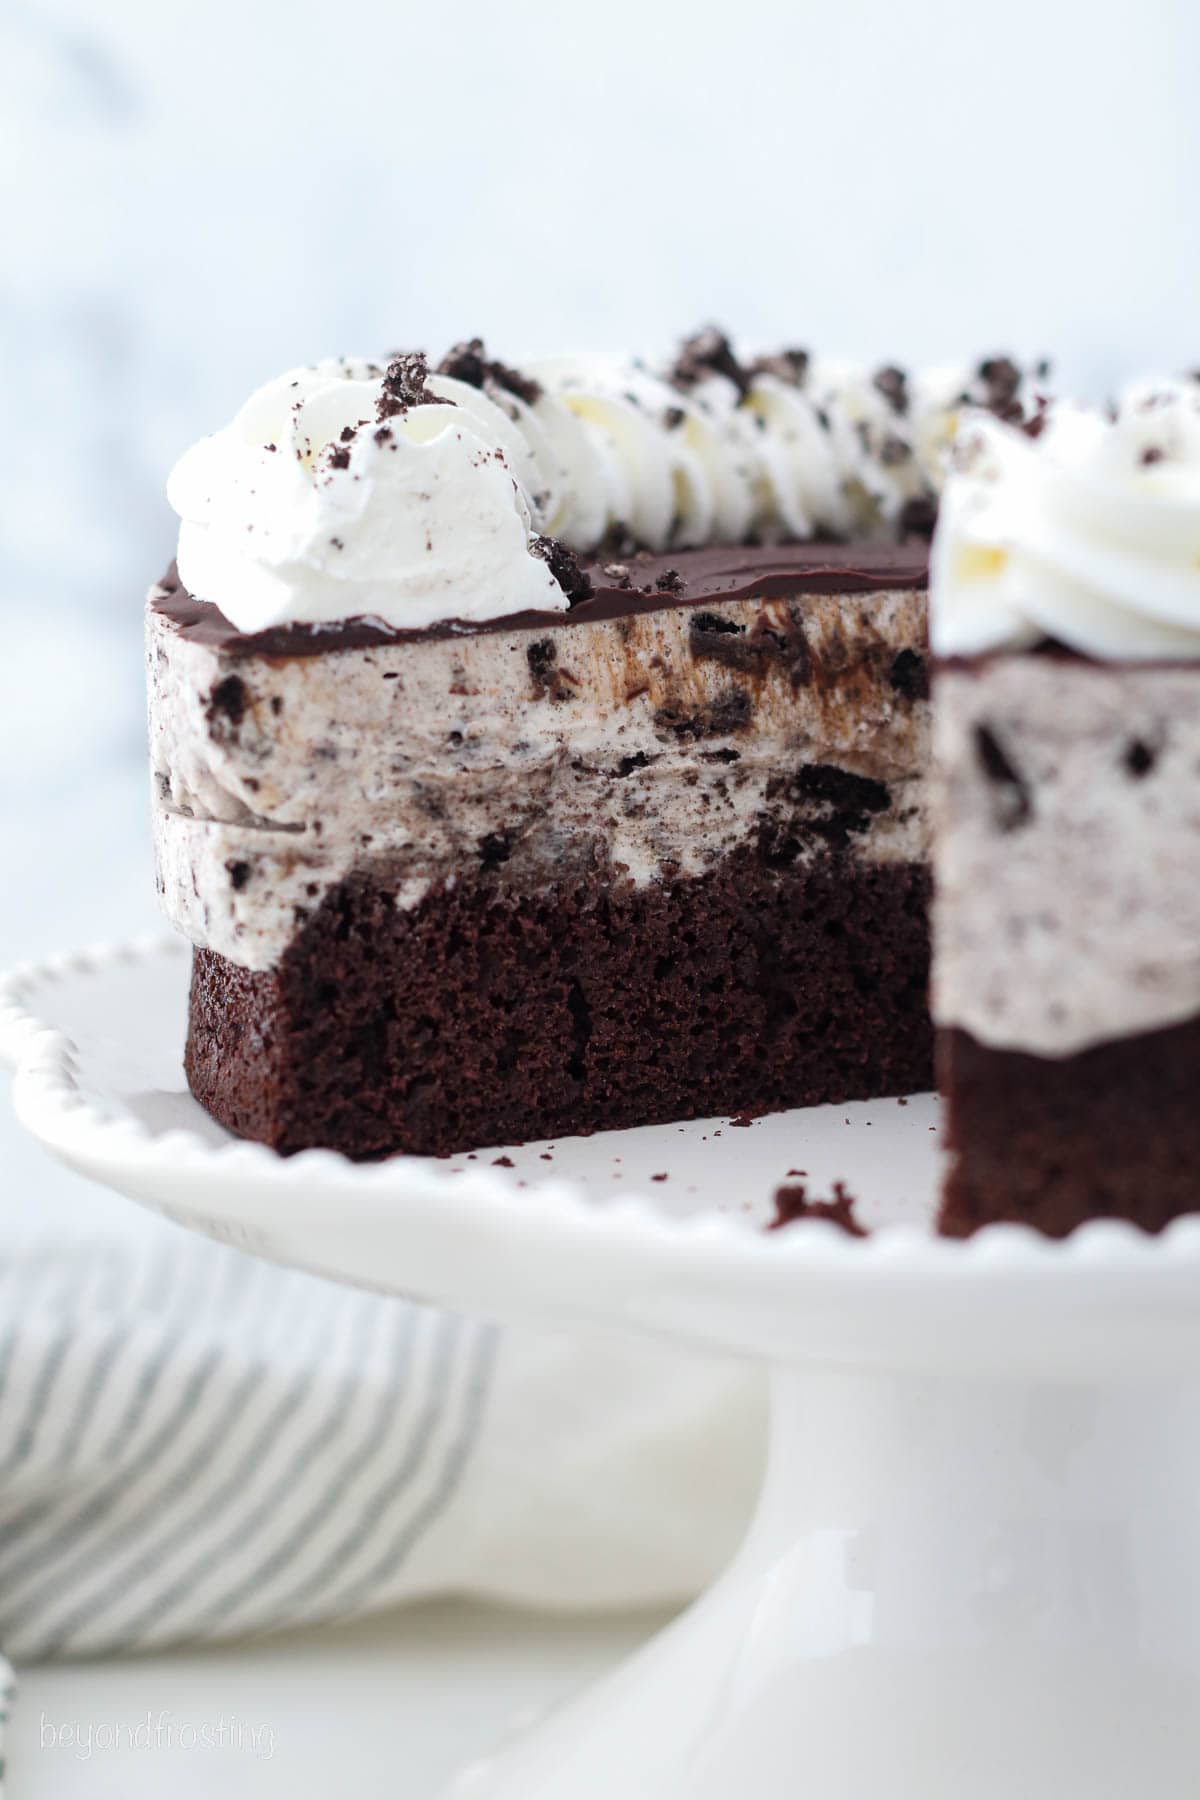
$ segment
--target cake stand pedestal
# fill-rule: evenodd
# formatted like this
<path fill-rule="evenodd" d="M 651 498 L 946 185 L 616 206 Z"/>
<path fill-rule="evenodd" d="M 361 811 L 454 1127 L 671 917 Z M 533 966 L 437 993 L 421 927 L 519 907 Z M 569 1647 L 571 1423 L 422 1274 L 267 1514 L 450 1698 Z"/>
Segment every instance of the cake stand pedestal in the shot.
<path fill-rule="evenodd" d="M 742 1551 L 712 1590 L 619 1672 L 466 1772 L 452 1790 L 458 1800 L 936 1800 L 1192 1800 L 1200 1783 L 1200 1220 L 1181 1221 L 1155 1241 L 1115 1223 L 1091 1225 L 1060 1246 L 1004 1226 L 963 1245 L 937 1242 L 923 1225 L 937 1184 L 936 1111 L 929 1100 L 787 1114 L 739 1131 L 723 1120 L 509 1150 L 505 1169 L 491 1155 L 355 1166 L 322 1152 L 284 1160 L 227 1139 L 186 1096 L 178 1066 L 186 962 L 171 945 L 69 958 L 11 976 L 0 992 L 0 1033 L 18 1067 L 15 1100 L 25 1124 L 71 1166 L 197 1229 L 329 1276 L 509 1320 L 572 1320 L 637 1328 L 773 1363 L 773 1439 L 762 1501 Z M 797 1167 L 816 1191 L 845 1178 L 876 1233 L 860 1243 L 819 1222 L 766 1234 L 773 1187 Z"/>
<path fill-rule="evenodd" d="M 1185 1800 L 1200 1779 L 1200 1552 L 1195 1395 L 1015 1381 L 778 1370 L 774 1373 L 772 1455 L 758 1515 L 739 1557 L 712 1591 L 615 1675 L 460 1780 L 454 1800 L 735 1800 L 791 1800 L 806 1793 L 833 1800 L 1130 1800 L 1141 1794 Z"/>

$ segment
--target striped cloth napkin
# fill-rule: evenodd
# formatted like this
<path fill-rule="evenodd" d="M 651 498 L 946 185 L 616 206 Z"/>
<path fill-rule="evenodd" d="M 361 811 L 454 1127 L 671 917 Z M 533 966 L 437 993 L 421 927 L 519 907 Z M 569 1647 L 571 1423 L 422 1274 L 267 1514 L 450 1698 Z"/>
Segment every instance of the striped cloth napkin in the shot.
<path fill-rule="evenodd" d="M 704 1583 L 732 1547 L 749 1511 L 762 1448 L 760 1381 L 733 1365 L 681 1357 L 650 1342 L 506 1331 L 275 1267 L 142 1215 L 131 1235 L 0 1243 L 0 1645 L 14 1661 L 105 1654 L 314 1623 L 450 1590 L 547 1607 L 618 1607 L 686 1597 Z"/>

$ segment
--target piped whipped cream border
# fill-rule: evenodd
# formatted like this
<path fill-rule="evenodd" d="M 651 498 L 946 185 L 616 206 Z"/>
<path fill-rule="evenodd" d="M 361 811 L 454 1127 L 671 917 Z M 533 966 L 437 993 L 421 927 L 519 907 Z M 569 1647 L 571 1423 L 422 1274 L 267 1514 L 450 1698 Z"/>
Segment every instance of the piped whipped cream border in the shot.
<path fill-rule="evenodd" d="M 909 524 L 930 519 L 962 410 L 977 406 L 1020 417 L 1033 405 L 1033 377 L 1006 357 L 914 373 L 787 351 L 752 358 L 737 355 L 722 334 L 709 330 L 687 341 L 675 363 L 653 369 L 642 357 L 593 353 L 528 359 L 516 370 L 487 359 L 479 340 L 455 347 L 434 372 L 418 354 L 381 361 L 350 357 L 288 372 L 254 393 L 229 424 L 185 453 L 171 474 L 167 493 L 181 520 L 177 559 L 182 582 L 194 597 L 214 603 L 241 632 L 367 616 L 404 630 L 452 618 L 477 620 L 529 609 L 565 610 L 571 596 L 561 557 L 623 543 L 659 552 L 705 545 L 835 538 L 893 542 Z"/>

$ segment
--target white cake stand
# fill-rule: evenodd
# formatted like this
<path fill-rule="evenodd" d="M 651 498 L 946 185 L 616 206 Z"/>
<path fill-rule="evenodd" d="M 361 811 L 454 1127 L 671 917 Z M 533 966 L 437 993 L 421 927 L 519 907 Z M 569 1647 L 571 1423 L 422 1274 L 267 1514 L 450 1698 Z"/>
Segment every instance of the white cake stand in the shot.
<path fill-rule="evenodd" d="M 187 959 L 174 943 L 84 955 L 15 974 L 0 991 L 0 1028 L 16 1064 L 17 1112 L 43 1143 L 72 1167 L 193 1227 L 284 1263 L 502 1320 L 578 1321 L 641 1329 L 774 1365 L 774 1434 L 765 1492 L 745 1546 L 716 1587 L 624 1669 L 464 1776 L 455 1793 L 476 1800 L 741 1800 L 1195 1800 L 1200 1778 L 1200 1219 L 1180 1222 L 1156 1241 L 1113 1223 L 1091 1225 L 1060 1246 L 1007 1226 L 962 1245 L 936 1241 L 926 1227 L 937 1174 L 937 1111 L 931 1098 L 793 1113 L 739 1128 L 721 1120 L 535 1146 L 438 1162 L 411 1158 L 362 1167 L 321 1151 L 286 1160 L 227 1138 L 186 1095 L 179 1066 Z M 820 1222 L 767 1234 L 773 1189 L 795 1168 L 816 1193 L 843 1178 L 878 1231 L 861 1243 Z"/>

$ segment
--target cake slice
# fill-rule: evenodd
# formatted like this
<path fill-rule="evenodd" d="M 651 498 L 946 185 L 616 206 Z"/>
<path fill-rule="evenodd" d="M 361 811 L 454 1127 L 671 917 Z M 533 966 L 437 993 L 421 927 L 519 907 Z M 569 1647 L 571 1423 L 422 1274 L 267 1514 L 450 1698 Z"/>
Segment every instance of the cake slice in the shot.
<path fill-rule="evenodd" d="M 1120 1216 L 1153 1230 L 1200 1204 L 1200 384 L 1143 384 L 1126 395 L 1115 419 L 1059 405 L 1036 441 L 983 421 L 973 430 L 945 494 L 934 559 L 932 639 L 937 654 L 933 834 L 936 891 L 933 1002 L 953 1153 L 941 1229 L 962 1236 L 993 1220 L 1020 1220 L 1058 1237 L 1091 1217 Z"/>
<path fill-rule="evenodd" d="M 661 375 L 632 359 L 562 358 L 512 369 L 463 344 L 431 375 L 421 357 L 321 365 L 274 382 L 176 468 L 169 491 L 181 515 L 178 569 L 150 595 L 148 664 L 159 883 L 167 914 L 196 944 L 186 1065 L 193 1092 L 228 1127 L 287 1152 L 319 1144 L 356 1156 L 455 1149 L 696 1116 L 907 1092 L 929 1085 L 926 601 L 927 542 L 941 454 L 961 403 L 1020 409 L 1023 378 L 1005 359 L 921 378 L 812 362 L 796 350 L 745 363 L 717 333 L 701 333 Z"/>

